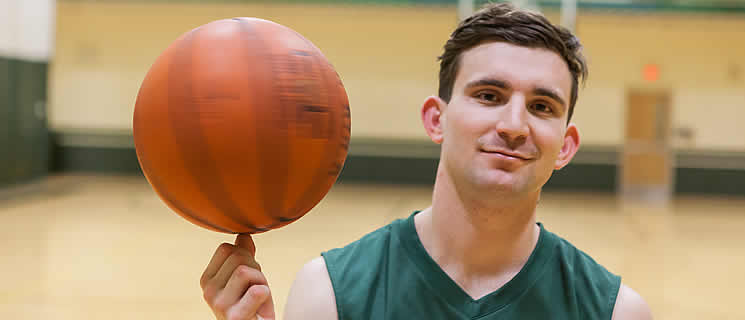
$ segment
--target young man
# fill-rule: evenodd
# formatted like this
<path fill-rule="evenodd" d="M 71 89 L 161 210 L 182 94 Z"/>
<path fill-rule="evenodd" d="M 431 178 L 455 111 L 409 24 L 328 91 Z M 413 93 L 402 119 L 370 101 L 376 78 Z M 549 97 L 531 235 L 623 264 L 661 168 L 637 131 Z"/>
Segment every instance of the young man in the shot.
<path fill-rule="evenodd" d="M 330 250 L 305 265 L 298 274 L 289 295 L 285 314 L 288 319 L 651 319 L 650 310 L 642 298 L 599 264 L 536 221 L 536 209 L 542 188 L 553 172 L 569 163 L 579 147 L 579 130 L 570 122 L 580 81 L 587 73 L 579 42 L 570 32 L 547 21 L 543 16 L 503 4 L 489 5 L 461 23 L 445 45 L 441 61 L 439 94 L 426 99 L 421 110 L 424 127 L 432 141 L 442 146 L 431 206 L 373 232 L 343 248 Z M 274 307 L 267 283 L 253 257 L 255 249 L 249 236 L 239 236 L 236 245 L 223 244 L 217 250 L 201 279 L 205 299 L 219 319 L 241 319 L 274 318 Z"/>

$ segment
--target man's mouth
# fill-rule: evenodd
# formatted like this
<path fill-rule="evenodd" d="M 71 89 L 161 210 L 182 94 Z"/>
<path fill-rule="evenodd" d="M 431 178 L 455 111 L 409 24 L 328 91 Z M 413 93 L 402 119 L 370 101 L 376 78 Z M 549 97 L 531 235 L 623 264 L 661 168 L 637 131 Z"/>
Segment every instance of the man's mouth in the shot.
<path fill-rule="evenodd" d="M 521 160 L 528 161 L 533 159 L 531 156 L 525 155 L 521 153 L 497 149 L 483 149 L 482 147 L 481 152 L 498 155 L 499 156 L 509 159 Z"/>

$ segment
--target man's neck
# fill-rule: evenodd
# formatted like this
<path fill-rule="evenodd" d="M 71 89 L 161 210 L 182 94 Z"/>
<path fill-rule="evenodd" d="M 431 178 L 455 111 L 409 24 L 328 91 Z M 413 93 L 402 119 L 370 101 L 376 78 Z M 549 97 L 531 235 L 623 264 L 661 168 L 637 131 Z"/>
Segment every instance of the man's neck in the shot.
<path fill-rule="evenodd" d="M 426 250 L 443 270 L 470 295 L 479 297 L 497 289 L 517 274 L 527 261 L 536 245 L 540 231 L 536 224 L 535 211 L 539 194 L 517 200 L 503 201 L 500 206 L 478 204 L 479 202 L 461 198 L 455 190 L 448 190 L 453 185 L 446 183 L 435 187 L 432 206 L 415 216 L 415 225 L 420 238 Z"/>

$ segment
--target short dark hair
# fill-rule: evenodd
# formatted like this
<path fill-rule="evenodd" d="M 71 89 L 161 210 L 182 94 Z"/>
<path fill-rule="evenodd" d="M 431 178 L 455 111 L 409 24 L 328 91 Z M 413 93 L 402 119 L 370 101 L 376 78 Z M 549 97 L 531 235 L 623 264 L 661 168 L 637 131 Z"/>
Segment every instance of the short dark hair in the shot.
<path fill-rule="evenodd" d="M 567 64 L 572 77 L 572 88 L 568 116 L 568 121 L 572 117 L 578 94 L 578 87 L 580 79 L 584 82 L 587 76 L 587 65 L 582 52 L 582 46 L 577 37 L 566 28 L 553 24 L 542 15 L 528 10 L 520 9 L 509 3 L 486 4 L 487 5 L 460 23 L 444 46 L 444 52 L 440 57 L 439 87 L 438 96 L 446 102 L 450 101 L 456 76 L 459 70 L 459 61 L 462 53 L 476 46 L 488 41 L 504 42 L 530 48 L 542 48 L 550 50 L 560 55 Z"/>

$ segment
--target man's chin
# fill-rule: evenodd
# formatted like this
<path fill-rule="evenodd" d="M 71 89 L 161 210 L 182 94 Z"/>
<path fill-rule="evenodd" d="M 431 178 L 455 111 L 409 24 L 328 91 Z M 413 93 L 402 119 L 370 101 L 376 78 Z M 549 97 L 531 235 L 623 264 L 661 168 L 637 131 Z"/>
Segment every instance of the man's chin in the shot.
<path fill-rule="evenodd" d="M 524 185 L 519 176 L 513 171 L 509 171 L 501 169 L 492 169 L 487 172 L 480 175 L 477 179 L 477 184 L 481 187 L 479 188 L 488 189 L 493 191 L 514 193 L 520 191 Z"/>

